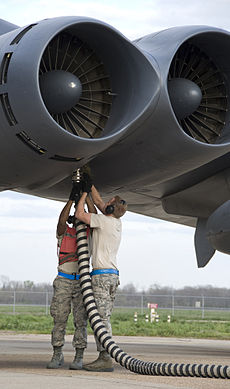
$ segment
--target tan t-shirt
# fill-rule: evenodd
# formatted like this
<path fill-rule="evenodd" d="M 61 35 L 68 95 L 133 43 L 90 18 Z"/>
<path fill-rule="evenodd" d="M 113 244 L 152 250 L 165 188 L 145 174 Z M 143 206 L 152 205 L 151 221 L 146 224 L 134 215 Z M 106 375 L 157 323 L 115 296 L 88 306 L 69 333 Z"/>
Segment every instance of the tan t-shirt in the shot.
<path fill-rule="evenodd" d="M 93 240 L 92 249 L 92 265 L 94 269 L 111 269 L 109 268 L 117 269 L 117 258 L 116 258 L 120 243 L 121 239 L 121 231 L 122 229 L 121 220 L 110 216 L 106 216 L 102 214 L 91 214 L 91 220 L 90 225 L 93 229 L 92 242 Z"/>

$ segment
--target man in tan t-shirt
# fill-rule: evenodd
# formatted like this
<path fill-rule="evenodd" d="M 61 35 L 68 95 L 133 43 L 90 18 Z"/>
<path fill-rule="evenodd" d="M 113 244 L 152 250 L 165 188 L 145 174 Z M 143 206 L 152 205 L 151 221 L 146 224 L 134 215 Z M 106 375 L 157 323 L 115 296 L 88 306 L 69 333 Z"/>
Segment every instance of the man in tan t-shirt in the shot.
<path fill-rule="evenodd" d="M 121 222 L 120 218 L 124 215 L 127 209 L 126 202 L 118 196 L 116 196 L 106 203 L 102 199 L 94 185 L 89 185 L 88 191 L 91 191 L 93 202 L 103 214 L 84 213 L 84 204 L 87 196 L 87 192 L 83 192 L 78 204 L 76 212 L 77 219 L 82 221 L 93 228 L 92 243 L 92 265 L 93 269 L 92 274 L 92 284 L 96 305 L 102 321 L 110 336 L 112 336 L 112 332 L 110 319 L 114 302 L 117 288 L 119 284 L 119 272 L 117 268 L 117 254 L 121 239 Z M 102 346 L 96 337 L 95 338 L 99 354 L 98 358 L 93 362 L 84 366 L 84 369 L 91 371 L 113 371 L 112 360 L 110 356 Z"/>

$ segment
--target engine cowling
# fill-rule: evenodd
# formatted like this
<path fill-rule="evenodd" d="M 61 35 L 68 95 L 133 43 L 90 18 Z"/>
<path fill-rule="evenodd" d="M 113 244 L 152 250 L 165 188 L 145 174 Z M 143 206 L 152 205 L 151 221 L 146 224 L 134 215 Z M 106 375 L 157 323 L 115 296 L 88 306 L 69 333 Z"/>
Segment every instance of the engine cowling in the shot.
<path fill-rule="evenodd" d="M 113 183 L 121 188 L 127 181 L 130 188 L 143 187 L 148 179 L 150 185 L 157 185 L 187 173 L 222 156 L 230 151 L 230 133 L 229 124 L 230 116 L 229 105 L 230 80 L 228 70 L 230 59 L 229 49 L 230 37 L 229 33 L 220 29 L 206 26 L 185 26 L 168 29 L 139 39 L 134 42 L 152 62 L 154 67 L 160 69 L 161 91 L 157 105 L 141 127 L 138 130 L 119 142 L 119 147 L 114 144 L 111 151 L 104 153 L 104 157 L 94 160 L 92 168 L 97 176 L 99 168 L 106 180 L 110 181 L 108 164 L 104 164 L 103 160 L 116 159 L 118 168 L 113 177 Z M 132 157 L 137 163 L 126 165 L 127 150 L 132 150 Z M 169 195 L 162 191 L 162 196 Z M 120 174 L 122 168 L 124 175 Z M 172 208 L 169 213 L 174 213 Z"/>
<path fill-rule="evenodd" d="M 92 158 L 119 140 L 144 114 L 150 106 L 156 104 L 159 92 L 159 80 L 156 72 L 146 57 L 130 42 L 117 31 L 103 22 L 83 17 L 63 17 L 43 20 L 25 27 L 13 29 L 12 25 L 3 23 L 3 32 L 8 27 L 9 33 L 0 35 L 0 109 L 1 145 L 0 162 L 5 163 L 6 169 L 1 175 L 1 189 L 12 188 L 16 189 L 25 188 L 33 189 L 53 184 L 70 175 L 73 170 L 85 164 Z"/>

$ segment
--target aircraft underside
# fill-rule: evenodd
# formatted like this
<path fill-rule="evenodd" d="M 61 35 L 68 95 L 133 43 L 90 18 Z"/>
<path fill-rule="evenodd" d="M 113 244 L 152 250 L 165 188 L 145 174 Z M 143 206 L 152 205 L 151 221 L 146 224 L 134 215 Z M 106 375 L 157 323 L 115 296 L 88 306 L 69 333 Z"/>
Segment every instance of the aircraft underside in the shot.
<path fill-rule="evenodd" d="M 109 197 L 118 193 L 128 201 L 130 211 L 198 228 L 195 237 L 198 266 L 206 266 L 216 249 L 230 254 L 229 154 L 230 150 L 229 100 L 230 76 L 230 33 L 217 28 L 205 26 L 192 26 L 176 27 L 146 36 L 131 42 L 112 27 L 100 21 L 84 17 L 61 17 L 41 21 L 21 28 L 5 21 L 0 21 L 0 159 L 2 167 L 0 177 L 0 190 L 11 190 L 56 200 L 66 201 L 70 192 L 72 172 L 78 168 L 87 169 L 102 194 Z"/>

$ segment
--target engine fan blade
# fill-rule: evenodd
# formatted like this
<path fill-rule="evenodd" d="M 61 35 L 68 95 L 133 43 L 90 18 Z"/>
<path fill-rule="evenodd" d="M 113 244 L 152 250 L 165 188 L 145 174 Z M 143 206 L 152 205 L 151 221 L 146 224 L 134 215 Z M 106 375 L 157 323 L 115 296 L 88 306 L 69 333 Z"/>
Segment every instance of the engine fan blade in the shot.
<path fill-rule="evenodd" d="M 185 133 L 195 139 L 205 143 L 213 144 L 217 143 L 225 124 L 225 120 L 227 109 L 227 95 L 225 83 L 220 71 L 214 63 L 206 54 L 193 44 L 185 42 L 176 53 L 171 64 L 168 79 L 168 87 L 172 105 L 178 120 Z M 175 99 L 172 87 L 176 87 L 178 94 Z M 202 100 L 199 96 L 199 90 L 201 92 Z"/>
<path fill-rule="evenodd" d="M 70 133 L 85 138 L 95 138 L 99 137 L 104 129 L 110 114 L 112 101 L 110 81 L 103 64 L 94 52 L 84 43 L 77 38 L 67 33 L 62 32 L 53 38 L 46 48 L 41 60 L 39 73 L 40 75 L 40 87 L 44 102 L 49 112 L 57 123 Z"/>

